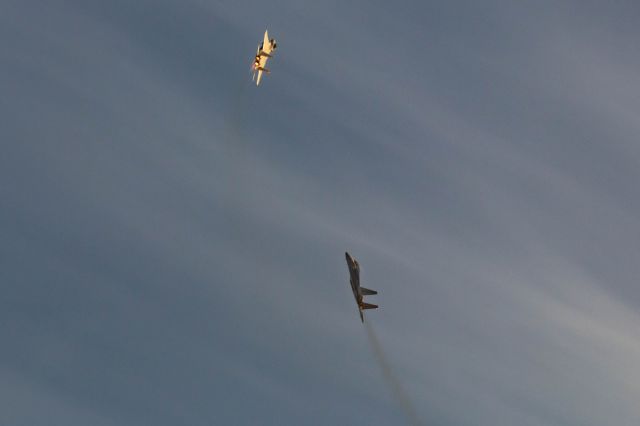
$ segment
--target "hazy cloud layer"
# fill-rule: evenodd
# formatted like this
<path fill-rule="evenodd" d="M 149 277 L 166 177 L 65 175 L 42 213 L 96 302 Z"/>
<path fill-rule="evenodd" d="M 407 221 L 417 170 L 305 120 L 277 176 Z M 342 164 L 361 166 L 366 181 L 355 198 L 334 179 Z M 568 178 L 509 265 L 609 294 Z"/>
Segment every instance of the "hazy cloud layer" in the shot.
<path fill-rule="evenodd" d="M 636 425 L 640 419 L 640 293 L 639 289 L 640 67 L 637 24 L 640 10 L 633 1 L 604 6 L 596 2 L 407 2 L 246 2 L 10 1 L 0 4 L 1 175 L 0 328 L 0 424 L 16 425 L 396 424 L 405 421 L 375 363 L 349 290 L 344 250 L 360 259 L 365 286 L 379 290 L 380 309 L 368 314 L 393 369 L 421 418 L 428 425 Z M 266 25 L 280 46 L 261 87 L 252 87 L 248 64 Z"/>

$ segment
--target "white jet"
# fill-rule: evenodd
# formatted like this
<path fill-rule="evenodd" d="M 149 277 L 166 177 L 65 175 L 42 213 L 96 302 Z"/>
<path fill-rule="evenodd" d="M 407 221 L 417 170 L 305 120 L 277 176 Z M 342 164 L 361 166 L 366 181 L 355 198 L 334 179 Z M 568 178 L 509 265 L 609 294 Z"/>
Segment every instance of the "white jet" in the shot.
<path fill-rule="evenodd" d="M 253 72 L 253 80 L 256 81 L 256 85 L 259 85 L 263 72 L 270 73 L 270 71 L 265 67 L 268 59 L 271 58 L 277 46 L 275 39 L 269 39 L 268 32 L 269 31 L 265 30 L 263 42 L 258 47 L 256 55 L 252 64 L 251 68 Z M 257 80 L 256 77 L 256 72 L 257 74 Z"/>

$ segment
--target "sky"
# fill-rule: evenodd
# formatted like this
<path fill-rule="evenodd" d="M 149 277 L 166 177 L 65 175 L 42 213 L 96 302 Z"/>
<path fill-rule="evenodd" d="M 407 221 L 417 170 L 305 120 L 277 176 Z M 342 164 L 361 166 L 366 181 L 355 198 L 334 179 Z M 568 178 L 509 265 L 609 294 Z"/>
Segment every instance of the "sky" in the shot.
<path fill-rule="evenodd" d="M 640 193 L 640 51 L 638 2 L 544 1 L 295 1 L 5 0 L 0 3 L 0 342 L 0 424 L 19 426 L 60 425 L 236 425 L 416 424 L 443 426 L 637 425 L 640 421 Z M 374 340 L 360 322 L 348 280 L 344 251 L 359 259 L 362 284 L 380 292 L 369 299 L 381 308 L 365 313 Z M 252 85 L 249 65 L 266 27 L 279 45 L 259 88 Z M 412 403 L 412 417 L 394 395 L 399 388 Z"/>

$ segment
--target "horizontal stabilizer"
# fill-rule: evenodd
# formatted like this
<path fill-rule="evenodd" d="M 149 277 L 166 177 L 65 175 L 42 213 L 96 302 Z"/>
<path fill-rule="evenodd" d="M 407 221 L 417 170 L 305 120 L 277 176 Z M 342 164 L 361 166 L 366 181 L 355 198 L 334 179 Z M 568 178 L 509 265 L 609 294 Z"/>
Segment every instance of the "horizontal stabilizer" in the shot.
<path fill-rule="evenodd" d="M 377 291 L 369 289 L 362 287 L 360 287 L 360 289 L 363 295 L 376 295 L 377 293 Z"/>
<path fill-rule="evenodd" d="M 362 309 L 377 309 L 378 307 L 378 305 L 366 303 L 363 303 L 362 305 Z"/>

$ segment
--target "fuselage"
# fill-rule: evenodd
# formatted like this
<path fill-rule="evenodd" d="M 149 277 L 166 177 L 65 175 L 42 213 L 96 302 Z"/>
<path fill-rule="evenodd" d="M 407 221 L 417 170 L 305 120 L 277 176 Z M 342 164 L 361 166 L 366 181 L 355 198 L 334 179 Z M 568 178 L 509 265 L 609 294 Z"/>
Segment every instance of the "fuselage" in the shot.
<path fill-rule="evenodd" d="M 350 275 L 350 283 L 352 288 L 353 294 L 359 308 L 362 308 L 363 298 L 362 294 L 360 290 L 359 271 L 359 265 L 357 261 L 347 252 L 345 252 L 346 261 L 349 269 Z"/>

